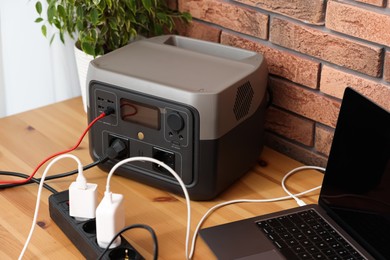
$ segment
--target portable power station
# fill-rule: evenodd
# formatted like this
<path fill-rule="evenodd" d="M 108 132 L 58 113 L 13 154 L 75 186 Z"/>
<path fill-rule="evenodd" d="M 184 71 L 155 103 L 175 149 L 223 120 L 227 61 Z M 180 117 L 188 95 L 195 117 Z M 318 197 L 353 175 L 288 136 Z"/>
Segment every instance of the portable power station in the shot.
<path fill-rule="evenodd" d="M 265 113 L 267 100 L 266 93 L 268 72 L 265 58 L 259 53 L 219 44 L 180 36 L 166 35 L 137 41 L 100 57 L 90 62 L 87 75 L 87 110 L 89 123 L 108 107 L 115 108 L 115 113 L 100 120 L 91 129 L 89 135 L 90 154 L 95 160 L 103 155 L 112 142 L 119 138 L 126 147 L 125 152 L 117 159 L 107 161 L 99 166 L 108 172 L 114 164 L 127 157 L 142 156 L 152 157 L 163 162 L 172 168 L 182 179 L 192 200 L 208 200 L 215 197 L 255 165 L 263 147 Z M 116 174 L 162 189 L 181 194 L 182 190 L 176 179 L 164 168 L 149 162 L 140 162 L 127 163 L 120 167 Z"/>

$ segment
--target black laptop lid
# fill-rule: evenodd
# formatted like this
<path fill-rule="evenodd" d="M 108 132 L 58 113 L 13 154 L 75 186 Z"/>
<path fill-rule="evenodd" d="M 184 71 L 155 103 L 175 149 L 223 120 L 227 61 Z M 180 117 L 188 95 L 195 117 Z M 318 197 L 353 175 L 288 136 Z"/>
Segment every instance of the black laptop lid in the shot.
<path fill-rule="evenodd" d="M 369 251 L 378 258 L 390 259 L 390 113 L 348 87 L 344 95 L 330 153 L 319 201 L 319 204 L 325 208 L 329 214 Z"/>

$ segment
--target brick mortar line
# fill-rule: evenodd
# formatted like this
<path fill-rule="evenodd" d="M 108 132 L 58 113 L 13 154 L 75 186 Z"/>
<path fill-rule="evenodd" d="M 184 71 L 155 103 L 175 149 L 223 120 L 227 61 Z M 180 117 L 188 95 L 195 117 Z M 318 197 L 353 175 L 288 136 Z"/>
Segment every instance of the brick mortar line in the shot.
<path fill-rule="evenodd" d="M 339 0 L 335 1 L 333 0 L 329 0 L 332 1 L 337 2 L 361 8 L 367 11 L 373 12 L 386 15 L 390 15 L 390 8 L 387 7 L 387 2 L 389 1 L 384 1 L 384 6 L 382 7 L 377 6 L 370 4 L 362 2 L 347 0 Z"/>

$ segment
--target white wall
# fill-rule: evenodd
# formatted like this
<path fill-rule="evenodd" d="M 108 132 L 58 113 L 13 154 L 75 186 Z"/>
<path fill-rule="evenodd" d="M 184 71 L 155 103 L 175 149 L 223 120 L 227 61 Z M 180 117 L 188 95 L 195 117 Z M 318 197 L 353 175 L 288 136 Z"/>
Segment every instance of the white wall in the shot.
<path fill-rule="evenodd" d="M 2 48 L 1 33 L 1 15 L 0 17 L 0 117 L 3 117 L 5 114 L 5 103 L 3 99 L 2 101 L 2 97 L 5 97 L 5 93 L 4 89 L 5 89 L 4 83 L 3 68 L 2 52 Z"/>
<path fill-rule="evenodd" d="M 40 30 L 40 25 L 33 22 L 37 17 L 34 0 L 0 0 L 0 78 L 0 103 L 3 107 L 3 114 L 10 115 L 80 95 L 80 92 L 73 50 L 73 42 L 68 40 L 65 47 L 58 38 L 54 42 L 50 47 L 48 39 L 43 37 Z"/>

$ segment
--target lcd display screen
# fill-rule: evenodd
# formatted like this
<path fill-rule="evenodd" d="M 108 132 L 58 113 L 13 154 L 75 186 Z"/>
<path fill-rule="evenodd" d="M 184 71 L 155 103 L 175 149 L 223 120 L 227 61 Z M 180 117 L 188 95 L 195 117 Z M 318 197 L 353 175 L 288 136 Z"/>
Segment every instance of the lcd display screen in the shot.
<path fill-rule="evenodd" d="M 155 129 L 160 130 L 160 111 L 158 107 L 143 104 L 127 99 L 122 98 L 120 101 L 121 119 L 128 122 L 132 122 L 138 124 Z"/>

